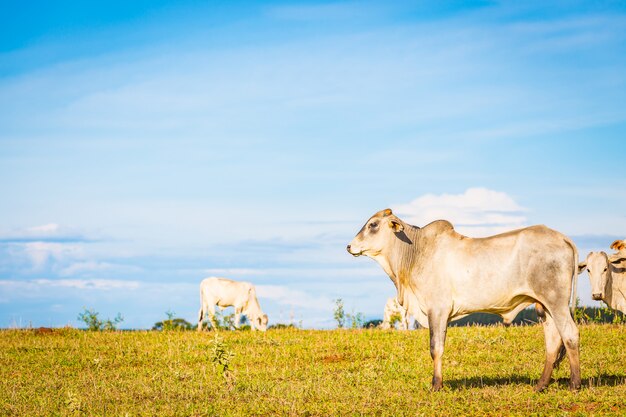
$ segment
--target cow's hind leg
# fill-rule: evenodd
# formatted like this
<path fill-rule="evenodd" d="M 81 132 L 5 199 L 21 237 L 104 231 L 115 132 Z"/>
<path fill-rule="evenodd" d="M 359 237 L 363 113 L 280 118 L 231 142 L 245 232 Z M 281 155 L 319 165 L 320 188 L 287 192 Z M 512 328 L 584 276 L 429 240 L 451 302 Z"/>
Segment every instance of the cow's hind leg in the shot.
<path fill-rule="evenodd" d="M 559 356 L 563 348 L 563 343 L 559 332 L 553 319 L 549 314 L 545 314 L 542 318 L 545 339 L 546 355 L 546 359 L 542 375 L 535 388 L 536 391 L 541 391 L 547 387 L 550 381 L 553 370 L 560 360 Z"/>
<path fill-rule="evenodd" d="M 212 330 L 218 330 L 218 326 L 215 317 L 215 305 L 210 304 L 207 309 L 208 313 L 209 320 L 211 324 L 212 328 Z"/>
<path fill-rule="evenodd" d="M 569 311 L 569 308 L 566 303 L 561 309 L 556 310 L 553 316 L 554 321 L 559 332 L 565 347 L 570 365 L 570 388 L 576 390 L 580 388 L 581 382 L 579 348 L 579 331 Z"/>
<path fill-rule="evenodd" d="M 434 371 L 432 382 L 432 391 L 438 391 L 443 387 L 442 366 L 442 357 L 444 352 L 444 348 L 447 329 L 447 316 L 442 314 L 428 314 L 430 335 L 430 348 L 431 358 L 433 359 Z"/>

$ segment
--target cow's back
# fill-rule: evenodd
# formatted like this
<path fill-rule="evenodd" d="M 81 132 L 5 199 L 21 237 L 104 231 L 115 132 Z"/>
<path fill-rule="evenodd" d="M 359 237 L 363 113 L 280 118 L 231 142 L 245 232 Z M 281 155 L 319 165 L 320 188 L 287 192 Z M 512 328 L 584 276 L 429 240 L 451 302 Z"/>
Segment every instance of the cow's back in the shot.
<path fill-rule="evenodd" d="M 434 289 L 429 296 L 444 299 L 453 299 L 455 305 L 463 306 L 461 310 L 481 310 L 485 305 L 497 311 L 500 305 L 504 310 L 510 305 L 512 296 L 525 294 L 533 296 L 556 287 L 570 289 L 575 263 L 575 248 L 569 239 L 560 233 L 542 225 L 538 225 L 484 238 L 470 238 L 459 234 L 452 229 L 444 231 L 434 243 L 435 247 L 429 265 L 422 271 L 430 289 Z"/>
<path fill-rule="evenodd" d="M 246 282 L 239 282 L 227 278 L 217 277 L 211 277 L 204 279 L 201 283 L 201 296 L 209 303 L 217 304 L 221 307 L 236 306 L 245 305 L 249 291 L 250 284 Z"/>

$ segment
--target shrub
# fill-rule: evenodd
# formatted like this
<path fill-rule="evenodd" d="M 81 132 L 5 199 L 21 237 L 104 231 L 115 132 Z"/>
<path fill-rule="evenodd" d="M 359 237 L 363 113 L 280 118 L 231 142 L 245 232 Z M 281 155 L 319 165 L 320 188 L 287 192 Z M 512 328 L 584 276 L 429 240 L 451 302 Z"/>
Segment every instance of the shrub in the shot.
<path fill-rule="evenodd" d="M 283 329 L 298 329 L 298 326 L 297 326 L 293 324 L 275 323 L 277 324 L 270 325 L 267 330 L 272 329 L 276 329 L 274 330 Z"/>
<path fill-rule="evenodd" d="M 175 313 L 168 311 L 166 314 L 168 318 L 161 322 L 157 322 L 152 328 L 152 330 L 173 331 L 182 331 L 193 330 L 194 326 L 190 323 L 184 319 L 180 318 L 174 318 Z"/>
<path fill-rule="evenodd" d="M 99 313 L 92 309 L 84 308 L 84 311 L 78 315 L 78 320 L 83 322 L 87 325 L 87 329 L 92 331 L 115 330 L 117 329 L 117 325 L 124 320 L 119 312 L 113 320 L 109 319 L 103 320 L 98 319 Z"/>
<path fill-rule="evenodd" d="M 346 313 L 345 315 L 343 300 L 340 298 L 335 300 L 336 308 L 335 306 L 334 315 L 334 319 L 336 320 L 338 329 L 339 328 L 343 328 L 345 324 L 346 318 Z"/>

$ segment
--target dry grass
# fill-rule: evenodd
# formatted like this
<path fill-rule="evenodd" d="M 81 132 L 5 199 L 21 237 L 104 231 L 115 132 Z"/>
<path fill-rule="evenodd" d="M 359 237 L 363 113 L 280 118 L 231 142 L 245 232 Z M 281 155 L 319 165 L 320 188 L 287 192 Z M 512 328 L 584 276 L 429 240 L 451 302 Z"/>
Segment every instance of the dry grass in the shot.
<path fill-rule="evenodd" d="M 431 361 L 428 350 L 428 332 L 424 330 L 401 332 L 373 330 L 314 331 L 280 330 L 265 332 L 221 332 L 226 348 L 235 354 L 229 366 L 233 373 L 226 379 L 211 359 L 213 334 L 190 332 L 92 332 L 64 329 L 49 332 L 6 330 L 0 332 L 0 414 L 19 416 L 54 415 L 174 415 L 179 416 L 242 415 L 363 415 L 386 416 L 415 415 L 619 415 L 626 416 L 626 325 L 581 325 L 583 387 L 578 393 L 567 390 L 568 366 L 566 360 L 553 376 L 557 379 L 544 394 L 533 393 L 532 387 L 540 375 L 544 357 L 543 334 L 540 326 L 449 328 L 444 365 L 444 391 L 430 393 Z"/>

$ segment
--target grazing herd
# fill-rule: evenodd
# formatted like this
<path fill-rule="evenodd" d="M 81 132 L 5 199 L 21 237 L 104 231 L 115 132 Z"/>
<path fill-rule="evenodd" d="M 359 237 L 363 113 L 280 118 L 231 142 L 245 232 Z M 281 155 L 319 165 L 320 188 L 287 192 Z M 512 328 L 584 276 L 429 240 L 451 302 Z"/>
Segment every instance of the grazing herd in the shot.
<path fill-rule="evenodd" d="M 568 237 L 544 226 L 533 226 L 483 238 L 472 238 L 459 234 L 449 222 L 441 220 L 419 227 L 407 224 L 388 209 L 377 212 L 369 219 L 346 248 L 354 256 L 367 256 L 376 261 L 390 277 L 397 290 L 397 297 L 389 298 L 385 307 L 382 328 L 392 328 L 394 316 L 399 316 L 399 329 L 409 329 L 408 316 L 413 316 L 420 325 L 430 330 L 430 352 L 433 362 L 432 390 L 440 390 L 443 385 L 442 360 L 448 323 L 476 312 L 499 314 L 509 324 L 522 309 L 534 304 L 543 324 L 546 352 L 545 368 L 535 388 L 539 392 L 548 386 L 553 369 L 567 355 L 570 366 L 570 387 L 577 390 L 581 384 L 579 357 L 579 331 L 572 317 L 576 296 L 577 275 L 586 270 L 590 277 L 594 299 L 603 301 L 612 308 L 626 313 L 626 240 L 615 241 L 610 247 L 618 252 L 612 255 L 601 252 L 591 252 L 584 261 L 579 263 L 577 248 Z M 239 316 L 244 313 L 249 319 L 253 330 L 265 330 L 269 320 L 260 308 L 253 284 L 212 277 L 201 281 L 201 299 L 198 324 L 199 331 L 206 313 L 215 327 L 215 307 L 235 306 L 235 323 L 239 324 Z"/>

